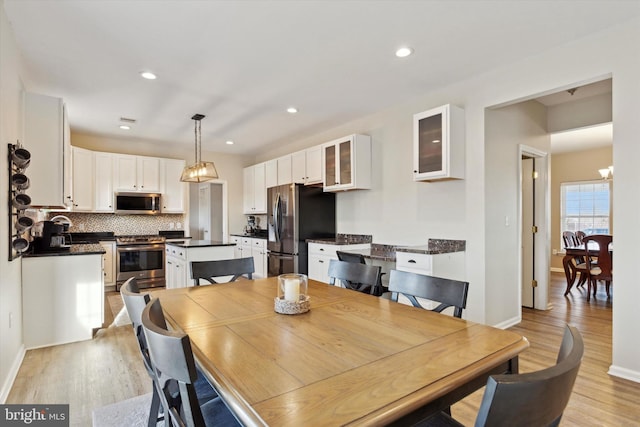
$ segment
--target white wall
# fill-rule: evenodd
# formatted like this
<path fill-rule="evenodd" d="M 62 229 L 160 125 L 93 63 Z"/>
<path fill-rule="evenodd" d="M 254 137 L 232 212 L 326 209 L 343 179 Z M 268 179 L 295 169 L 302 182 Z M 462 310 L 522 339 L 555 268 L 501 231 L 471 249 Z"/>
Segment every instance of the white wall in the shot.
<path fill-rule="evenodd" d="M 506 158 L 484 158 L 488 148 L 485 138 L 486 108 L 496 107 L 571 88 L 613 76 L 614 161 L 616 176 L 614 191 L 616 233 L 616 289 L 614 293 L 613 368 L 617 373 L 640 381 L 640 346 L 636 344 L 634 325 L 640 322 L 640 312 L 632 307 L 640 298 L 640 289 L 634 277 L 635 242 L 640 238 L 640 227 L 636 226 L 640 200 L 636 191 L 640 186 L 640 173 L 635 163 L 640 156 L 640 146 L 637 142 L 640 126 L 637 115 L 640 110 L 640 86 L 637 79 L 640 74 L 640 55 L 632 54 L 640 44 L 640 19 L 628 23 L 494 71 L 422 96 L 411 102 L 312 136 L 291 141 L 283 141 L 258 155 L 256 160 L 261 161 L 353 133 L 364 133 L 372 136 L 374 177 L 372 190 L 338 194 L 338 231 L 373 234 L 375 242 L 401 244 L 424 243 L 429 236 L 467 239 L 466 272 L 470 287 L 467 315 L 469 319 L 494 324 L 504 322 L 517 308 L 502 308 L 503 300 L 492 299 L 494 295 L 509 291 L 514 285 L 498 277 L 503 265 L 519 263 L 516 250 L 504 259 L 487 252 L 486 240 L 494 238 L 486 225 L 494 211 L 485 199 L 489 186 L 490 170 L 503 170 L 511 175 L 504 179 L 513 180 L 517 155 Z M 466 117 L 466 178 L 462 181 L 435 183 L 413 183 L 411 179 L 411 130 L 413 114 L 445 103 L 452 103 L 464 108 Z M 511 188 L 500 188 L 492 197 L 505 205 L 516 206 L 515 193 Z"/>
<path fill-rule="evenodd" d="M 485 175 L 485 230 L 487 237 L 485 241 L 485 256 L 498 262 L 486 262 L 486 300 L 491 302 L 492 309 L 485 312 L 485 322 L 489 324 L 518 323 L 521 317 L 519 253 L 518 243 L 520 230 L 517 226 L 519 217 L 518 194 L 520 189 L 518 144 L 522 144 L 548 153 L 550 149 L 550 138 L 546 130 L 546 108 L 538 102 L 529 101 L 510 106 L 486 111 L 485 130 L 485 161 L 488 166 Z M 540 280 L 541 284 L 546 284 L 547 280 Z"/>
<path fill-rule="evenodd" d="M 0 403 L 4 403 L 24 353 L 22 337 L 21 259 L 8 262 L 9 242 L 8 203 L 5 201 L 0 204 Z M 0 0 L 0 142 L 0 156 L 2 160 L 3 170 L 0 174 L 0 189 L 4 201 L 9 187 L 6 161 L 8 157 L 7 144 L 16 142 L 20 137 L 21 121 L 21 95 L 22 83 L 20 77 L 20 67 L 19 56 L 10 26 L 4 11 L 3 1 Z M 9 326 L 9 315 L 13 317 Z"/>

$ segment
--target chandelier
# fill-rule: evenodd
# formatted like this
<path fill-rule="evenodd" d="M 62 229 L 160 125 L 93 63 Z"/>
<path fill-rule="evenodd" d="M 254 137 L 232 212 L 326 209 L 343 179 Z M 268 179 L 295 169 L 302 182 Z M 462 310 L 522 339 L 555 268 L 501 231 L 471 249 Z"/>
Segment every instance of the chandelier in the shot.
<path fill-rule="evenodd" d="M 201 160 L 201 121 L 205 116 L 201 114 L 195 114 L 192 118 L 195 122 L 195 164 L 185 167 L 181 176 L 180 181 L 185 182 L 203 182 L 219 178 L 217 171 L 213 162 L 206 162 Z"/>
<path fill-rule="evenodd" d="M 610 166 L 607 168 L 600 169 L 598 170 L 602 178 L 602 179 L 606 180 L 614 178 L 613 177 L 613 166 Z"/>

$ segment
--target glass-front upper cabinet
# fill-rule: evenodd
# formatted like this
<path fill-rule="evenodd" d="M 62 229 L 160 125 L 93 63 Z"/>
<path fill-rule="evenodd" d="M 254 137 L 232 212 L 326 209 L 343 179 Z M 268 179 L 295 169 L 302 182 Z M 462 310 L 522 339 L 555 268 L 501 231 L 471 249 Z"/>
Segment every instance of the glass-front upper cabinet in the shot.
<path fill-rule="evenodd" d="M 371 140 L 369 136 L 365 135 L 351 135 L 330 142 L 323 145 L 323 149 L 324 181 L 323 183 L 324 191 L 337 191 L 357 189 L 369 189 L 371 186 Z"/>
<path fill-rule="evenodd" d="M 415 181 L 424 181 L 444 179 L 464 179 L 464 111 L 456 106 L 448 104 L 430 110 L 415 114 L 413 123 L 414 143 L 414 163 L 413 172 Z"/>

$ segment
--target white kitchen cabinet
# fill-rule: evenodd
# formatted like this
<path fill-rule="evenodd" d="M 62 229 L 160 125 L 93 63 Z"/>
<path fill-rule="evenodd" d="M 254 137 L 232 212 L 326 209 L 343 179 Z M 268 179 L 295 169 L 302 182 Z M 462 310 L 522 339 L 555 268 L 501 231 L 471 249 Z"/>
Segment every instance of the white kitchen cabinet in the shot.
<path fill-rule="evenodd" d="M 322 146 L 316 146 L 308 149 L 296 152 L 291 155 L 292 175 L 293 182 L 307 185 L 312 184 L 317 184 L 322 182 Z"/>
<path fill-rule="evenodd" d="M 100 241 L 99 244 L 104 248 L 105 252 L 103 256 L 103 264 L 104 286 L 112 290 L 115 290 L 115 279 L 116 275 L 115 256 L 115 250 L 116 250 L 114 241 Z"/>
<path fill-rule="evenodd" d="M 415 181 L 424 181 L 446 179 L 464 179 L 465 158 L 464 147 L 464 111 L 456 106 L 448 104 L 430 110 L 415 114 L 413 120 L 413 172 Z"/>
<path fill-rule="evenodd" d="M 261 163 L 245 168 L 244 167 L 243 176 L 243 205 L 245 214 L 263 214 L 267 212 L 265 173 L 265 163 Z"/>
<path fill-rule="evenodd" d="M 305 150 L 306 164 L 306 174 L 305 185 L 322 183 L 323 179 L 322 170 L 322 146 L 315 146 Z"/>
<path fill-rule="evenodd" d="M 95 152 L 93 154 L 94 178 L 94 192 L 93 199 L 94 203 L 93 212 L 114 213 L 113 199 L 114 195 L 113 186 L 113 157 L 112 153 Z M 74 176 L 74 185 L 75 183 L 75 174 Z"/>
<path fill-rule="evenodd" d="M 267 254 L 266 239 L 250 238 L 251 248 L 251 255 L 254 260 L 254 271 L 253 278 L 262 278 L 267 277 Z"/>
<path fill-rule="evenodd" d="M 292 182 L 299 184 L 306 184 L 306 151 L 302 150 L 291 154 L 291 164 Z"/>
<path fill-rule="evenodd" d="M 366 249 L 370 248 L 370 243 L 360 244 L 338 245 L 336 244 L 308 243 L 308 277 L 313 280 L 329 283 L 329 277 L 328 272 L 329 264 L 332 259 L 339 260 L 335 251 Z"/>
<path fill-rule="evenodd" d="M 24 93 L 24 136 L 23 145 L 31 154 L 31 159 L 27 174 L 30 179 L 30 185 L 28 192 L 34 206 L 42 207 L 67 208 L 71 207 L 72 193 L 72 186 L 71 182 L 72 170 L 70 135 L 65 106 L 62 99 L 48 96 L 30 93 Z"/>
<path fill-rule="evenodd" d="M 93 210 L 94 187 L 93 186 L 94 173 L 93 152 L 88 150 L 76 147 L 72 147 L 73 177 L 73 189 L 72 210 L 78 212 L 89 212 Z"/>
<path fill-rule="evenodd" d="M 114 156 L 115 178 L 114 189 L 118 192 L 126 191 L 139 192 L 160 192 L 160 158 L 119 154 Z"/>
<path fill-rule="evenodd" d="M 292 159 L 291 155 L 287 155 L 277 159 L 277 185 L 284 185 L 292 183 Z"/>
<path fill-rule="evenodd" d="M 323 181 L 324 191 L 338 191 L 360 189 L 367 189 L 371 188 L 371 138 L 366 135 L 352 135 L 329 142 L 323 145 L 323 155 L 324 177 Z"/>
<path fill-rule="evenodd" d="M 195 261 L 222 260 L 233 258 L 234 249 L 234 245 L 185 247 L 178 243 L 165 243 L 165 277 L 167 289 L 193 286 L 193 282 L 190 270 L 190 262 Z"/>
<path fill-rule="evenodd" d="M 230 238 L 230 242 L 235 244 L 234 249 L 234 258 L 243 258 L 242 237 L 238 236 L 231 236 Z"/>
<path fill-rule="evenodd" d="M 465 251 L 436 254 L 428 254 L 409 252 L 402 252 L 398 251 L 396 254 L 396 269 L 405 271 L 457 280 L 465 280 Z"/>
<path fill-rule="evenodd" d="M 96 254 L 28 257 L 22 257 L 23 338 L 26 349 L 50 346 L 91 339 L 95 330 L 103 326 L 104 316 L 104 287 L 103 283 L 102 254 Z"/>
<path fill-rule="evenodd" d="M 278 170 L 277 159 L 273 159 L 265 162 L 265 187 L 270 188 L 278 185 Z"/>
<path fill-rule="evenodd" d="M 185 166 L 185 160 L 167 159 L 161 159 L 160 164 L 160 174 L 161 180 L 160 191 L 162 195 L 162 213 L 185 213 L 185 196 L 188 184 L 180 181 L 181 174 Z"/>

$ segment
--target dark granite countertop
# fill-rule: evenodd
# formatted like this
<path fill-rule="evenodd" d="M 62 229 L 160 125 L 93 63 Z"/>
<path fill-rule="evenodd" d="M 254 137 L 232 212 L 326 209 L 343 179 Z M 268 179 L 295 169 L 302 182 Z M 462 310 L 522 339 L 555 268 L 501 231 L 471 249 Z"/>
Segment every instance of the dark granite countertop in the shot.
<path fill-rule="evenodd" d="M 70 248 L 65 250 L 59 251 L 36 253 L 30 253 L 22 255 L 25 257 L 39 257 L 60 256 L 83 255 L 103 254 L 107 251 L 99 244 L 95 243 L 93 244 L 72 244 Z"/>
<path fill-rule="evenodd" d="M 396 256 L 395 246 L 391 245 L 377 244 L 373 243 L 369 249 L 349 249 L 342 251 L 345 252 L 363 255 L 367 259 L 391 262 L 395 262 Z"/>
<path fill-rule="evenodd" d="M 344 234 L 338 234 L 334 237 L 320 238 L 305 239 L 307 243 L 314 243 L 325 244 L 340 245 L 363 244 L 372 243 L 372 235 L 366 235 Z"/>
<path fill-rule="evenodd" d="M 260 239 L 264 239 L 264 240 L 268 239 L 268 235 L 265 233 L 256 234 L 240 233 L 232 233 L 230 234 L 231 236 L 244 237 Z"/>
<path fill-rule="evenodd" d="M 466 251 L 466 240 L 430 239 L 429 239 L 427 245 L 417 246 L 406 246 L 396 247 L 396 252 L 406 252 L 424 254 L 440 254 Z"/>
<path fill-rule="evenodd" d="M 182 242 L 166 242 L 167 245 L 175 246 L 183 248 L 194 248 L 206 247 L 229 246 L 235 246 L 235 243 L 224 243 L 220 241 L 200 240 L 193 239 L 191 240 L 186 240 Z"/>

